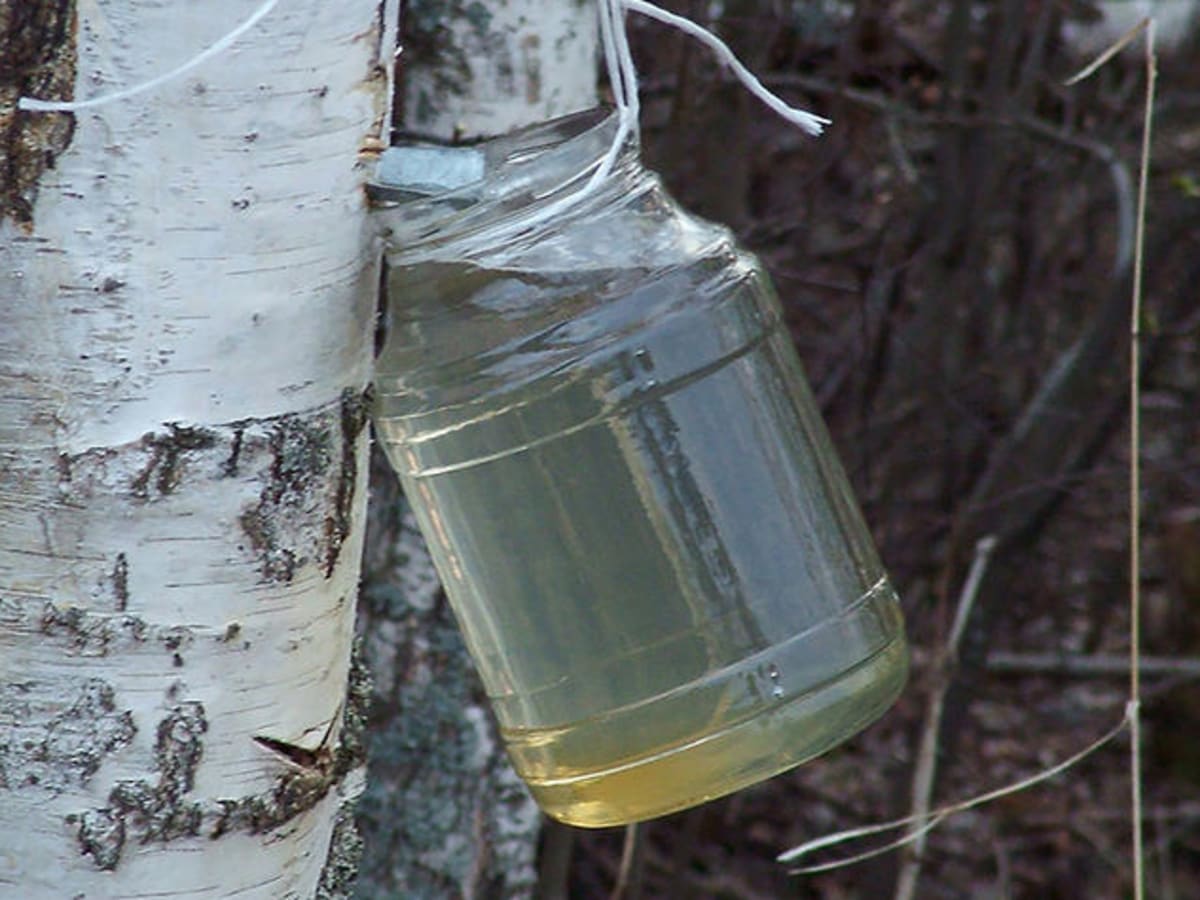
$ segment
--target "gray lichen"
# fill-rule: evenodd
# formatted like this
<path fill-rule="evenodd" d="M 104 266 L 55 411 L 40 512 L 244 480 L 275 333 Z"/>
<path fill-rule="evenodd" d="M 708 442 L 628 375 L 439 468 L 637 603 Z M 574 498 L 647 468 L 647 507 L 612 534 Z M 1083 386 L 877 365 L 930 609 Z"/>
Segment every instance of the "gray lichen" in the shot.
<path fill-rule="evenodd" d="M 326 546 L 325 575 L 330 578 L 339 556 L 342 544 L 351 531 L 355 491 L 358 477 L 357 441 L 369 419 L 369 406 L 367 398 L 363 394 L 346 389 L 341 396 L 339 417 L 341 436 L 340 468 L 338 472 L 332 514 L 326 518 L 325 529 Z"/>
<path fill-rule="evenodd" d="M 155 751 L 157 778 L 153 783 L 148 780 L 121 780 L 110 790 L 107 806 L 67 817 L 68 824 L 77 824 L 77 837 L 81 853 L 91 856 L 97 867 L 104 871 L 117 868 L 126 840 L 134 839 L 143 844 L 199 834 L 203 820 L 203 809 L 200 803 L 184 801 L 184 796 L 192 789 L 196 769 L 202 756 L 202 738 L 208 727 L 202 704 L 192 701 L 174 706 L 158 724 Z"/>
<path fill-rule="evenodd" d="M 322 423 L 308 418 L 288 416 L 276 423 L 270 437 L 271 462 L 270 477 L 264 485 L 259 503 L 243 512 L 240 518 L 241 527 L 260 559 L 262 575 L 268 581 L 291 582 L 297 568 L 309 560 L 291 534 L 295 522 L 316 506 L 312 487 L 328 468 L 332 457 L 332 436 Z"/>
<path fill-rule="evenodd" d="M 365 653 L 377 683 L 371 721 L 367 788 L 359 804 L 359 826 L 366 840 L 357 896 L 370 899 L 399 896 L 419 900 L 458 896 L 527 896 L 535 880 L 533 862 L 541 814 L 510 767 L 486 706 L 486 700 L 410 513 L 406 513 L 392 476 L 377 455 L 366 568 L 359 612 Z"/>
<path fill-rule="evenodd" d="M 208 723 L 203 704 L 193 700 L 174 705 L 156 725 L 154 777 L 143 779 L 123 779 L 111 788 L 104 807 L 67 816 L 67 824 L 75 827 L 80 853 L 91 857 L 98 869 L 111 870 L 118 866 L 127 840 L 145 844 L 199 836 L 217 839 L 233 830 L 259 834 L 276 829 L 315 806 L 353 770 L 363 765 L 366 707 L 370 694 L 370 681 L 361 662 L 352 662 L 341 731 L 336 745 L 310 753 L 307 766 L 290 766 L 267 791 L 241 797 L 209 799 L 191 797 Z M 351 843 L 356 839 L 351 825 L 341 825 L 338 866 L 348 870 L 329 874 L 329 884 L 349 885 L 352 880 L 348 868 L 354 865 Z M 341 818 L 351 818 L 348 811 Z"/>
<path fill-rule="evenodd" d="M 345 803 L 338 811 L 326 864 L 323 868 L 314 900 L 348 900 L 353 894 L 364 843 L 356 825 L 353 807 Z"/>
<path fill-rule="evenodd" d="M 108 810 L 89 810 L 79 817 L 78 839 L 81 853 L 91 856 L 98 869 L 105 871 L 114 870 L 119 862 L 124 847 L 125 837 L 125 829 L 123 820 Z"/>
<path fill-rule="evenodd" d="M 104 759 L 130 743 L 138 732 L 130 713 L 117 707 L 112 686 L 97 678 L 89 678 L 80 684 L 70 704 L 56 712 L 49 711 L 53 699 L 39 696 L 32 686 L 15 680 L 0 685 L 0 716 L 7 720 L 7 740 L 0 742 L 0 789 L 22 785 L 56 792 L 70 785 L 83 786 L 95 775 Z"/>
<path fill-rule="evenodd" d="M 331 575 L 340 556 L 341 547 L 350 530 L 357 475 L 356 445 L 366 421 L 366 402 L 361 393 L 345 391 L 336 408 L 300 415 L 285 416 L 274 421 L 269 434 L 270 470 L 258 503 L 244 510 L 238 522 L 259 559 L 262 575 L 268 581 L 284 583 L 291 581 L 299 567 L 313 561 L 320 564 L 327 578 Z M 238 430 L 226 464 L 226 472 L 246 455 L 249 436 Z"/>
<path fill-rule="evenodd" d="M 186 626 L 176 626 L 152 628 L 141 618 L 130 614 L 112 615 L 95 614 L 76 606 L 60 607 L 47 601 L 42 607 L 37 627 L 45 637 L 60 641 L 75 654 L 89 656 L 104 656 L 111 653 L 126 652 L 139 645 L 154 643 L 176 658 L 182 659 L 182 652 L 194 643 L 194 632 Z"/>

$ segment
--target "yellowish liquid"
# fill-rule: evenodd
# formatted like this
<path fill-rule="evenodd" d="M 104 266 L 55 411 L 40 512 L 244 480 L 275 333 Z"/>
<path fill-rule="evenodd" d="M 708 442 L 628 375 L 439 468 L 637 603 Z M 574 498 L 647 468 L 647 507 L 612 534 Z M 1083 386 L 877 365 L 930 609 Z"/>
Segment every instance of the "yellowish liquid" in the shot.
<path fill-rule="evenodd" d="M 506 732 L 510 757 L 544 812 L 559 820 L 582 828 L 611 826 L 662 816 L 728 794 L 785 771 L 820 754 L 875 720 L 889 707 L 904 686 L 908 659 L 903 641 L 897 640 L 875 657 L 830 684 L 767 709 L 752 718 L 729 722 L 714 720 L 694 735 L 692 742 L 662 744 L 639 758 L 614 761 L 604 748 L 612 742 L 613 723 L 601 720 L 578 723 L 571 728 L 546 732 Z M 665 713 L 668 718 L 690 719 L 686 707 Z"/>
<path fill-rule="evenodd" d="M 595 295 L 574 279 L 539 284 L 537 273 L 487 272 L 469 267 L 392 271 L 391 293 L 408 298 L 381 366 L 376 426 L 400 474 L 504 733 L 514 765 L 548 814 L 580 826 L 614 825 L 668 813 L 740 788 L 811 758 L 875 719 L 898 694 L 906 672 L 900 612 L 833 453 L 769 288 L 734 261 L 711 267 L 640 281 L 629 273 L 596 273 Z M 644 284 L 622 295 L 621 279 Z M 535 299 L 558 290 L 553 303 Z"/>

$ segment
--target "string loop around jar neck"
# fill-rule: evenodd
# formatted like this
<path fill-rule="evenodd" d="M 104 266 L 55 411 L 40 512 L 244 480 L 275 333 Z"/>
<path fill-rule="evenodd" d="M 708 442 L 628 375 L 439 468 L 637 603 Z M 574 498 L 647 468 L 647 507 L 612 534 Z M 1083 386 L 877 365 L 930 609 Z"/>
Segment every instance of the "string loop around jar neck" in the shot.
<path fill-rule="evenodd" d="M 791 123 L 814 136 L 830 121 L 791 106 L 766 89 L 719 38 L 695 23 L 642 0 L 597 0 L 601 40 L 615 111 L 608 121 L 593 120 L 581 126 L 582 119 L 571 115 L 472 146 L 446 148 L 441 152 L 472 157 L 464 160 L 448 160 L 439 174 L 464 186 L 461 190 L 450 184 L 432 182 L 429 189 L 398 197 L 393 187 L 404 178 L 390 180 L 392 187 L 376 184 L 376 201 L 421 199 L 405 203 L 410 225 L 426 220 L 437 225 L 398 228 L 407 238 L 422 242 L 438 231 L 483 228 L 491 239 L 500 241 L 535 232 L 579 210 L 580 205 L 604 188 L 620 187 L 611 182 L 622 158 L 636 157 L 639 132 L 638 78 L 626 31 L 626 12 L 631 10 L 673 27 L 706 44 L 751 92 Z M 563 172 L 563 159 L 573 146 L 578 168 Z M 507 222 L 496 222 L 496 211 L 522 211 Z M 596 145 L 600 133 L 611 135 L 604 150 Z M 587 152 L 578 153 L 578 145 L 586 132 Z M 562 123 L 574 129 L 576 133 L 563 133 Z M 447 213 L 454 206 L 462 210 L 460 214 Z M 380 191 L 394 193 L 391 197 L 378 196 Z M 467 176 L 477 170 L 478 181 Z M 511 167 L 511 174 L 498 170 Z"/>
<path fill-rule="evenodd" d="M 613 141 L 619 130 L 618 115 L 611 109 L 598 108 L 543 122 L 473 145 L 410 144 L 385 153 L 385 159 L 408 159 L 408 172 L 380 169 L 378 180 L 368 186 L 377 215 L 388 229 L 388 242 L 398 261 L 411 253 L 417 256 L 440 255 L 439 247 L 460 242 L 470 235 L 472 245 L 483 243 L 493 247 L 555 229 L 628 191 L 637 193 L 640 179 L 657 179 L 640 166 L 635 134 L 618 145 Z M 615 147 L 619 147 L 608 175 L 588 191 L 586 183 Z M 478 167 L 478 177 L 467 179 L 468 169 Z M 456 155 L 468 154 L 472 158 L 462 163 Z"/>
<path fill-rule="evenodd" d="M 617 116 L 617 127 L 608 151 L 579 190 L 544 208 L 537 215 L 547 218 L 559 215 L 571 206 L 584 200 L 611 174 L 622 149 L 629 143 L 637 141 L 640 110 L 637 73 L 630 49 L 626 25 L 626 11 L 633 11 L 680 31 L 706 45 L 748 90 L 777 114 L 810 135 L 818 136 L 830 120 L 790 105 L 766 88 L 721 39 L 689 19 L 669 12 L 645 0 L 597 0 L 602 44 L 606 68 Z"/>

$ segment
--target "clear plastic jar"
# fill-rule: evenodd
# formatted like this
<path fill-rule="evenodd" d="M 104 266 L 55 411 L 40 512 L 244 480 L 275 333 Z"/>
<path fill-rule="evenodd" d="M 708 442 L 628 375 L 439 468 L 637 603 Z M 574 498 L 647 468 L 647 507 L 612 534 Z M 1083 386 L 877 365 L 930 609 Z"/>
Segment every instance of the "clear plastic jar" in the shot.
<path fill-rule="evenodd" d="M 376 377 L 376 428 L 415 511 L 500 723 L 515 768 L 548 814 L 577 826 L 606 826 L 659 816 L 728 793 L 785 770 L 832 747 L 882 714 L 902 688 L 908 662 L 899 608 L 810 394 L 769 281 L 756 259 L 737 247 L 728 231 L 679 210 L 629 144 L 595 193 L 551 217 L 541 213 L 578 185 L 613 140 L 615 120 L 595 112 L 561 119 L 462 151 L 415 150 L 405 181 L 428 183 L 382 211 L 389 227 L 389 326 Z M 471 181 L 439 192 L 436 181 Z M 439 172 L 420 178 L 430 158 Z"/>

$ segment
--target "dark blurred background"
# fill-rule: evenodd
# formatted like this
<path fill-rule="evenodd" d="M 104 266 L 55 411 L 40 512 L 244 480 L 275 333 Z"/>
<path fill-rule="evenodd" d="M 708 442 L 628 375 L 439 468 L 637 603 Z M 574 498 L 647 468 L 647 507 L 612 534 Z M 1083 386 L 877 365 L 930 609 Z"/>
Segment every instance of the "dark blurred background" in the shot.
<path fill-rule="evenodd" d="M 1129 364 L 1132 246 L 1145 71 L 1140 42 L 1081 85 L 1062 84 L 1102 42 L 1099 4 L 1076 0 L 865 0 L 857 3 L 775 0 L 664 3 L 721 35 L 768 86 L 789 101 L 835 120 L 825 137 L 815 141 L 779 119 L 736 84 L 705 49 L 677 33 L 631 14 L 631 34 L 642 79 L 644 157 L 687 208 L 731 227 L 771 270 L 812 383 L 881 549 L 904 598 L 914 662 L 910 688 L 884 720 L 826 757 L 734 797 L 642 826 L 621 880 L 624 831 L 581 832 L 548 825 L 541 850 L 543 898 L 870 898 L 892 896 L 902 852 L 821 876 L 791 877 L 773 859 L 779 851 L 830 831 L 905 815 L 911 802 L 914 757 L 931 688 L 949 678 L 933 803 L 954 801 L 1023 777 L 1073 754 L 1121 719 L 1128 688 L 1121 669 L 1128 646 Z M 1145 652 L 1167 660 L 1144 679 L 1146 879 L 1153 898 L 1200 897 L 1200 455 L 1200 48 L 1194 30 L 1166 35 L 1175 45 L 1161 52 L 1145 252 L 1145 308 L 1142 320 L 1142 507 Z M 930 836 L 916 896 L 923 898 L 1116 898 L 1132 895 L 1127 736 L 1054 781 L 949 820 Z M 953 671 L 939 662 L 978 540 L 997 538 Z"/>

